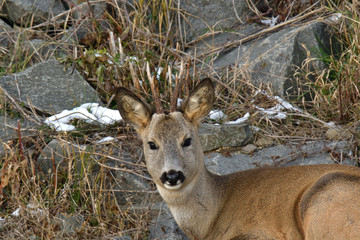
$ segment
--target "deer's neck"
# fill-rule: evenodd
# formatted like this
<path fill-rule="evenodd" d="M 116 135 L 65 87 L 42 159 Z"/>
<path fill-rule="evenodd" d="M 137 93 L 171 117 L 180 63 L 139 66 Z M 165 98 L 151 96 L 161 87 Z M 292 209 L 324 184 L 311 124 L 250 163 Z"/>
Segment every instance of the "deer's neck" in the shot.
<path fill-rule="evenodd" d="M 194 236 L 194 239 L 204 239 L 217 216 L 222 206 L 223 188 L 218 176 L 211 173 L 205 167 L 201 170 L 198 175 L 193 181 L 183 188 L 176 191 L 173 191 L 158 187 L 160 194 L 168 205 L 178 225 L 186 232 L 188 236 Z"/>

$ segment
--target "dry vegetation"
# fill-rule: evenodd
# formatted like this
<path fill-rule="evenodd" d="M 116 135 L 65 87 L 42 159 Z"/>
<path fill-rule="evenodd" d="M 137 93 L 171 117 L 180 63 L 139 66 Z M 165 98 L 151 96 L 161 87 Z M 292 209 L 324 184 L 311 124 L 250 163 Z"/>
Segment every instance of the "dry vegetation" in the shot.
<path fill-rule="evenodd" d="M 136 149 L 140 146 L 132 131 L 122 124 L 106 128 L 99 126 L 85 127 L 80 131 L 69 134 L 58 134 L 43 126 L 27 137 L 23 137 L 19 131 L 18 137 L 2 143 L 6 150 L 0 160 L 0 217 L 7 221 L 0 221 L 0 239 L 110 239 L 116 236 L 127 235 L 134 239 L 147 239 L 150 213 L 132 202 L 130 190 L 115 188 L 120 184 L 114 176 L 116 170 L 130 172 L 150 182 L 142 158 L 133 164 L 121 161 L 121 156 L 107 159 L 120 151 L 117 143 L 98 148 L 93 147 L 84 149 L 65 144 L 71 142 L 80 145 L 93 143 L 111 132 L 113 136 L 117 135 L 122 142 L 122 147 L 137 157 Z M 90 32 L 81 44 L 65 45 L 61 40 L 67 34 L 64 30 L 73 24 L 69 18 L 57 25 L 50 23 L 27 27 L 15 38 L 11 49 L 0 49 L 0 75 L 9 74 L 20 71 L 47 58 L 38 54 L 44 46 L 40 46 L 36 53 L 25 49 L 21 45 L 34 34 L 42 34 L 43 38 L 62 48 L 67 53 L 67 57 L 55 56 L 67 65 L 76 67 L 87 80 L 98 90 L 107 106 L 113 108 L 113 89 L 119 86 L 126 86 L 141 94 L 148 100 L 152 100 L 149 73 L 161 68 L 158 79 L 153 78 L 165 105 L 170 102 L 174 81 L 171 76 L 175 75 L 176 81 L 183 80 L 182 94 L 186 94 L 197 81 L 208 74 L 211 64 L 186 53 L 187 44 L 183 38 L 182 27 L 178 21 L 185 14 L 177 9 L 174 1 L 164 0 L 158 1 L 137 1 L 134 11 L 126 11 L 113 0 L 107 14 L 98 19 L 88 13 L 91 24 L 86 25 Z M 276 103 L 267 96 L 255 95 L 259 89 L 266 90 L 271 97 L 269 86 L 256 87 L 246 79 L 245 69 L 230 68 L 221 77 L 212 72 L 214 80 L 218 82 L 219 99 L 216 107 L 224 110 L 230 120 L 243 116 L 247 112 L 251 112 L 251 124 L 260 127 L 259 136 L 269 136 L 279 142 L 296 140 L 319 139 L 324 138 L 324 123 L 330 121 L 344 124 L 355 136 L 359 135 L 360 111 L 359 93 L 360 3 L 356 1 L 330 1 L 314 7 L 296 4 L 298 1 L 278 0 L 271 10 L 252 9 L 257 15 L 247 21 L 257 21 L 266 14 L 280 15 L 283 21 L 293 18 L 304 21 L 339 13 L 344 16 L 334 28 L 341 47 L 341 53 L 327 56 L 319 52 L 319 57 L 329 67 L 321 72 L 310 71 L 312 62 L 317 59 L 308 59 L 296 75 L 299 81 L 308 85 L 313 94 L 310 101 L 301 96 L 296 100 L 297 105 L 307 111 L 302 114 L 292 114 L 285 120 L 271 120 L 258 113 L 253 104 L 271 107 Z M 54 168 L 51 174 L 42 173 L 35 160 L 52 138 L 64 144 L 63 169 Z M 0 112 L 10 117 L 19 115 L 25 118 L 32 113 L 4 97 L 0 102 Z M 75 231 L 60 231 L 63 227 L 60 219 L 64 216 L 79 217 L 81 226 Z M 115 194 L 123 194 L 127 202 L 123 206 L 115 200 Z M 9 215 L 20 207 L 20 217 Z M 266 29 L 262 34 L 278 30 L 276 25 L 273 29 Z M 208 54 L 221 50 L 213 48 Z M 246 36 L 247 41 L 257 36 Z M 290 23 L 283 22 L 281 28 Z M 357 144 L 354 153 L 357 158 Z M 149 191 L 148 196 L 156 195 Z M 104 24 L 108 30 L 104 33 Z M 108 163 L 113 160 L 111 167 Z"/>

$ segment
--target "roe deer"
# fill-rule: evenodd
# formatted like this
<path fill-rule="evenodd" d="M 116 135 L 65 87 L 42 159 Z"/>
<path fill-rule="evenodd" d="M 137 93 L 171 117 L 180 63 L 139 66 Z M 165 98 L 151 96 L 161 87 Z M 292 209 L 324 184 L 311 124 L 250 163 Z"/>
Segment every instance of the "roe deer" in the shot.
<path fill-rule="evenodd" d="M 195 88 L 177 111 L 166 113 L 155 113 L 154 109 L 124 87 L 119 89 L 116 97 L 119 110 L 124 120 L 133 125 L 142 139 L 147 167 L 162 197 L 168 205 L 177 223 L 190 239 L 217 239 L 221 240 L 260 239 L 286 239 L 290 240 L 303 239 L 339 240 L 360 239 L 360 170 L 356 167 L 337 165 L 296 166 L 277 168 L 261 168 L 220 176 L 207 170 L 204 163 L 204 156 L 198 135 L 199 121 L 208 114 L 213 105 L 215 97 L 213 82 L 209 79 L 205 79 Z"/>

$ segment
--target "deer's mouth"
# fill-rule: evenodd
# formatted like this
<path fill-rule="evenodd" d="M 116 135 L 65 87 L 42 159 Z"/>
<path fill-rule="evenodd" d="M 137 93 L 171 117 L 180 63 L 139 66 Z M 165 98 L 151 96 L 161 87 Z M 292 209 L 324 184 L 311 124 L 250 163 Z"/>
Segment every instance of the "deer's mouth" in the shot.
<path fill-rule="evenodd" d="M 174 190 L 180 188 L 185 179 L 185 177 L 182 171 L 170 170 L 171 171 L 164 172 L 160 178 L 161 181 L 165 188 Z"/>

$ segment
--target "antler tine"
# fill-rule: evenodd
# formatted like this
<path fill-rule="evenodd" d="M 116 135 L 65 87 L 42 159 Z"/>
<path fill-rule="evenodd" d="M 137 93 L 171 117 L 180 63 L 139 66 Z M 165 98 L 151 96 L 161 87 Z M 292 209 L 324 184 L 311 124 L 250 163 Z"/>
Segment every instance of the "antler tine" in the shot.
<path fill-rule="evenodd" d="M 154 101 L 155 103 L 156 113 L 164 113 L 163 109 L 161 105 L 158 93 L 156 90 L 153 77 L 151 76 L 149 64 L 147 61 L 147 65 L 146 67 L 147 73 L 149 80 L 152 94 L 153 94 Z"/>
<path fill-rule="evenodd" d="M 176 74 L 175 81 L 175 88 L 173 92 L 172 98 L 171 99 L 170 108 L 170 112 L 172 112 L 176 111 L 177 105 L 177 101 L 181 88 L 182 82 L 183 64 L 183 59 L 181 59 L 181 64 L 179 74 Z M 171 75 L 170 76 L 171 78 Z"/>

